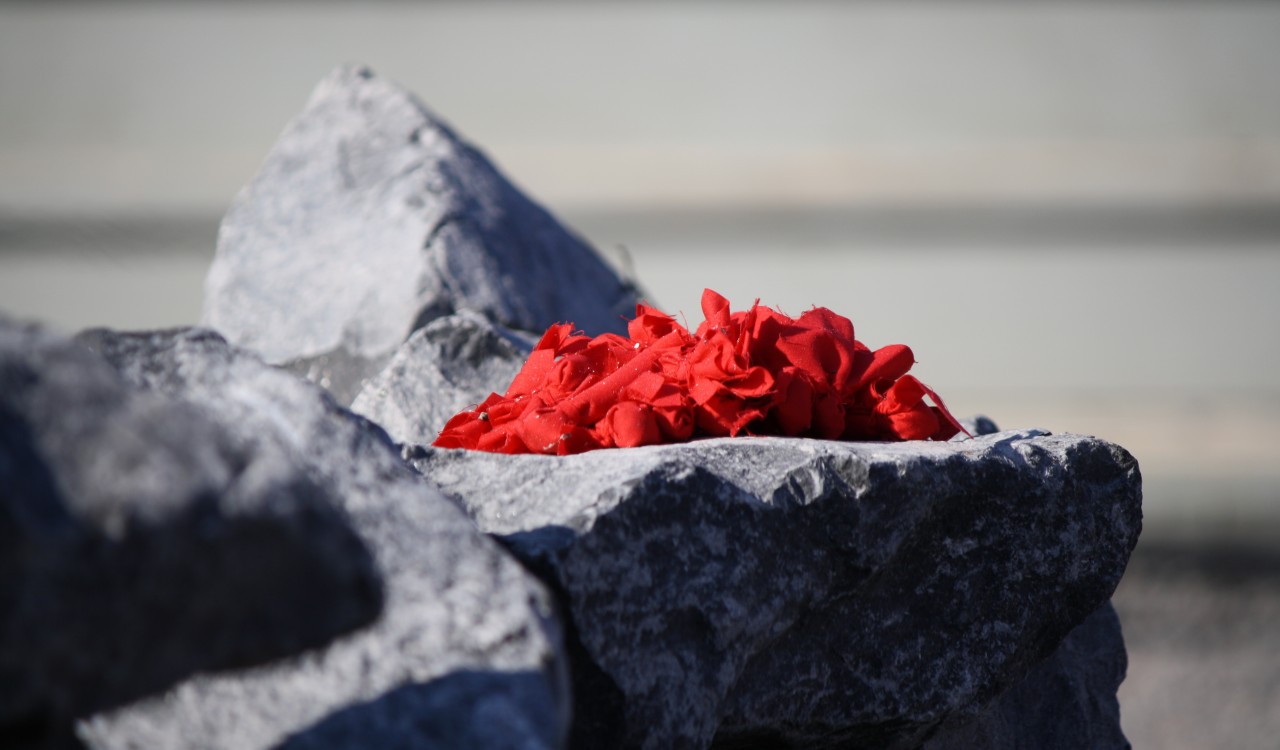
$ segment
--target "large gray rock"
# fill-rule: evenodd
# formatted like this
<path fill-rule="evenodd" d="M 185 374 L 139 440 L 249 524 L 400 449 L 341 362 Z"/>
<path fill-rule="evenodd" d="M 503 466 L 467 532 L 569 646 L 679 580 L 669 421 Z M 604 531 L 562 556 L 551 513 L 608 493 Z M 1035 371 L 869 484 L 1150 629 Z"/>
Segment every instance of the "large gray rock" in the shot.
<path fill-rule="evenodd" d="M 164 688 L 197 671 L 244 666 L 303 651 L 376 618 L 381 606 L 381 583 L 369 553 L 336 506 L 334 494 L 298 468 L 277 445 L 246 439 L 188 402 L 132 388 L 110 365 L 83 345 L 0 318 L 0 746 L 37 745 L 79 715 L 118 705 Z"/>
<path fill-rule="evenodd" d="M 384 370 L 368 380 L 352 403 L 351 409 L 379 424 L 399 443 L 430 444 L 453 415 L 482 401 L 492 392 L 504 392 L 519 371 L 535 342 L 532 337 L 494 324 L 477 313 L 465 311 L 435 321 L 414 333 L 397 351 Z"/>
<path fill-rule="evenodd" d="M 962 442 L 847 443 L 775 438 L 727 439 L 625 450 L 605 450 L 571 457 L 511 456 L 426 448 L 405 449 L 415 465 L 561 593 L 574 637 L 578 747 L 702 748 L 706 747 L 915 748 L 933 732 L 969 719 L 1049 655 L 1072 629 L 1107 601 L 1124 569 L 1140 529 L 1140 480 L 1135 460 L 1121 448 L 1093 438 L 1028 432 L 996 434 Z"/>
<path fill-rule="evenodd" d="M 343 67 L 321 82 L 303 112 L 287 127 L 251 184 L 237 197 L 221 226 L 216 257 L 207 279 L 203 323 L 222 331 L 232 342 L 255 349 L 272 363 L 289 362 L 329 388 L 348 404 L 364 378 L 376 372 L 411 332 L 435 318 L 460 310 L 474 310 L 505 326 L 536 331 L 567 320 L 592 334 L 624 330 L 623 317 L 633 314 L 638 291 L 609 268 L 596 252 L 508 182 L 480 152 L 462 140 L 409 93 L 359 67 Z"/>
<path fill-rule="evenodd" d="M 949 727 L 926 743 L 923 750 L 1018 750 L 1022 748 L 1041 750 L 1127 750 L 1131 747 L 1120 728 L 1120 709 L 1116 693 L 1126 674 L 1128 661 L 1118 616 L 1111 604 L 1107 603 L 1092 614 L 1073 630 L 1050 657 L 1036 666 L 972 721 Z"/>
<path fill-rule="evenodd" d="M 275 443 L 336 497 L 372 553 L 385 581 L 386 601 L 382 617 L 375 625 L 307 654 L 248 671 L 197 677 L 165 694 L 83 722 L 78 731 L 90 747 L 105 749 L 172 747 L 247 750 L 282 746 L 292 748 L 428 748 L 477 746 L 527 749 L 560 747 L 568 724 L 568 698 L 558 624 L 547 591 L 498 545 L 478 532 L 468 518 L 402 461 L 383 431 L 341 408 L 317 386 L 265 363 L 208 331 L 190 330 L 148 335 L 88 334 L 85 339 L 139 386 L 186 399 L 244 439 Z"/>

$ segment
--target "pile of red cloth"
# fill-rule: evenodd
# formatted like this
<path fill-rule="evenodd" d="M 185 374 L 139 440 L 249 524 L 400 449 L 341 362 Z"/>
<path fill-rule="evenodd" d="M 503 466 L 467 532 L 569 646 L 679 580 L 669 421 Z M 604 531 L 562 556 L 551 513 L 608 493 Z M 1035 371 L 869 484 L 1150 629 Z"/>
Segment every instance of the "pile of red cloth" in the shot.
<path fill-rule="evenodd" d="M 775 435 L 851 440 L 946 440 L 963 430 L 935 392 L 907 373 L 915 359 L 906 345 L 892 345 L 873 351 L 855 339 L 851 321 L 819 306 L 794 319 L 757 303 L 747 310 L 731 313 L 728 300 L 708 288 L 701 299 L 705 321 L 692 333 L 669 315 L 641 303 L 625 337 L 609 333 L 594 338 L 574 333 L 572 324 L 553 325 L 541 339 L 504 395 L 491 394 L 484 402 L 451 418 L 435 441 L 436 447 L 472 449 L 503 453 L 569 454 L 610 447 L 630 447 L 716 436 Z"/>

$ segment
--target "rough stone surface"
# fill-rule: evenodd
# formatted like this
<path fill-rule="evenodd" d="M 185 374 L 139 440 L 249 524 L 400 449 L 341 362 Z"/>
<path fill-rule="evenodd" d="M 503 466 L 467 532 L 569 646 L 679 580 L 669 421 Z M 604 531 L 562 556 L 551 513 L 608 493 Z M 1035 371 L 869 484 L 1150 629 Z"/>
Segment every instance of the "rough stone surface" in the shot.
<path fill-rule="evenodd" d="M 386 604 L 378 623 L 306 654 L 251 670 L 193 678 L 167 693 L 82 722 L 78 732 L 89 747 L 104 749 L 173 747 L 248 750 L 281 746 L 291 748 L 437 748 L 442 747 L 557 748 L 566 731 L 568 701 L 559 629 L 547 590 L 400 459 L 384 432 L 340 407 L 322 389 L 229 344 L 212 332 L 196 329 L 147 335 L 89 334 L 84 338 L 138 386 L 185 398 L 245 440 L 275 443 L 336 497 L 374 557 L 385 582 Z"/>
<path fill-rule="evenodd" d="M 1127 750 L 1131 746 L 1120 729 L 1120 712 L 1117 691 L 1126 674 L 1127 658 L 1118 615 L 1108 602 L 1074 628 L 1050 658 L 1032 668 L 1025 678 L 1007 690 L 974 720 L 945 730 L 925 744 L 923 750 L 1017 750 L 1024 747 L 1042 750 Z"/>
<path fill-rule="evenodd" d="M 164 688 L 197 671 L 247 665 L 299 652 L 376 618 L 381 605 L 381 583 L 371 557 L 328 491 L 287 461 L 274 446 L 247 443 L 187 402 L 141 391 L 127 384 L 109 364 L 84 346 L 34 327 L 0 319 L 0 746 L 35 745 L 80 714 L 117 705 Z"/>
<path fill-rule="evenodd" d="M 1141 526 L 1140 480 L 1136 463 L 1123 449 L 1094 438 L 1034 432 L 994 434 L 958 443 L 846 443 L 774 438 L 724 439 L 566 457 L 510 456 L 425 448 L 405 449 L 415 465 L 561 593 L 574 635 L 578 714 L 590 723 L 574 728 L 577 747 L 819 747 L 915 748 L 931 734 L 971 718 L 1053 652 L 1068 632 L 1107 601 L 1120 578 Z"/>
<path fill-rule="evenodd" d="M 417 331 L 401 346 L 384 370 L 369 380 L 352 403 L 352 410 L 378 423 L 399 443 L 431 444 L 449 418 L 462 410 L 481 402 L 492 392 L 504 392 L 515 377 L 536 340 L 528 335 L 496 325 L 476 313 L 467 311 L 436 320 Z"/>
<path fill-rule="evenodd" d="M 364 378 L 375 373 L 413 330 L 436 318 L 462 309 L 474 310 L 503 325 L 535 332 L 567 319 L 590 334 L 624 330 L 623 317 L 632 315 L 638 294 L 633 284 L 619 277 L 596 252 L 508 182 L 480 152 L 460 138 L 410 94 L 360 67 L 343 67 L 321 82 L 303 112 L 288 126 L 250 185 L 238 196 L 221 226 L 216 257 L 207 279 L 203 323 L 222 331 L 232 342 L 257 350 L 270 362 L 296 361 L 297 368 L 328 386 L 343 403 L 349 403 Z"/>

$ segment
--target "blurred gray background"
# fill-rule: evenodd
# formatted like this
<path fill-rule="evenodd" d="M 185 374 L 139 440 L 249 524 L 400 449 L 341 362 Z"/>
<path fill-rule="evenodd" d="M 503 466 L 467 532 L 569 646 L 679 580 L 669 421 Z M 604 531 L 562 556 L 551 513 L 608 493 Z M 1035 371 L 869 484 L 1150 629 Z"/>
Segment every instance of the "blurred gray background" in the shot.
<path fill-rule="evenodd" d="M 1142 463 L 1147 530 L 1118 599 L 1133 659 L 1121 696 L 1126 728 L 1137 747 L 1273 747 L 1280 730 L 1280 298 L 1280 4 L 1260 2 L 511 2 L 0 2 L 0 310 L 71 330 L 90 325 L 136 328 L 195 323 L 220 217 L 319 79 L 340 62 L 361 62 L 409 88 L 492 157 L 510 177 L 642 282 L 662 308 L 699 320 L 698 295 L 710 285 L 742 307 L 757 298 L 796 314 L 817 303 L 849 316 L 867 344 L 909 343 L 920 361 L 915 370 L 960 414 L 986 413 L 1002 425 L 1096 434 L 1126 446 Z"/>

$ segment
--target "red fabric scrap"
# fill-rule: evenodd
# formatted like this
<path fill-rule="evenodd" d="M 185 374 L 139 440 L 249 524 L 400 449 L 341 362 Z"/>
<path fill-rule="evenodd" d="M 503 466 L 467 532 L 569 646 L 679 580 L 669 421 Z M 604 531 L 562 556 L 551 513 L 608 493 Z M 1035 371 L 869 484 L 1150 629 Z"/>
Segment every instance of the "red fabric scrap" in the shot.
<path fill-rule="evenodd" d="M 705 321 L 692 333 L 672 317 L 641 303 L 625 337 L 608 334 L 592 338 L 574 333 L 571 323 L 549 327 L 504 395 L 492 394 L 482 403 L 451 417 L 433 445 L 506 453 L 569 454 L 610 447 L 632 447 L 711 436 L 778 435 L 850 440 L 946 440 L 963 430 L 935 392 L 908 373 L 915 361 L 909 346 L 892 345 L 873 351 L 855 339 L 851 321 L 825 308 L 815 307 L 795 319 L 755 303 L 748 310 L 732 313 L 728 300 L 708 288 L 701 299 Z"/>

